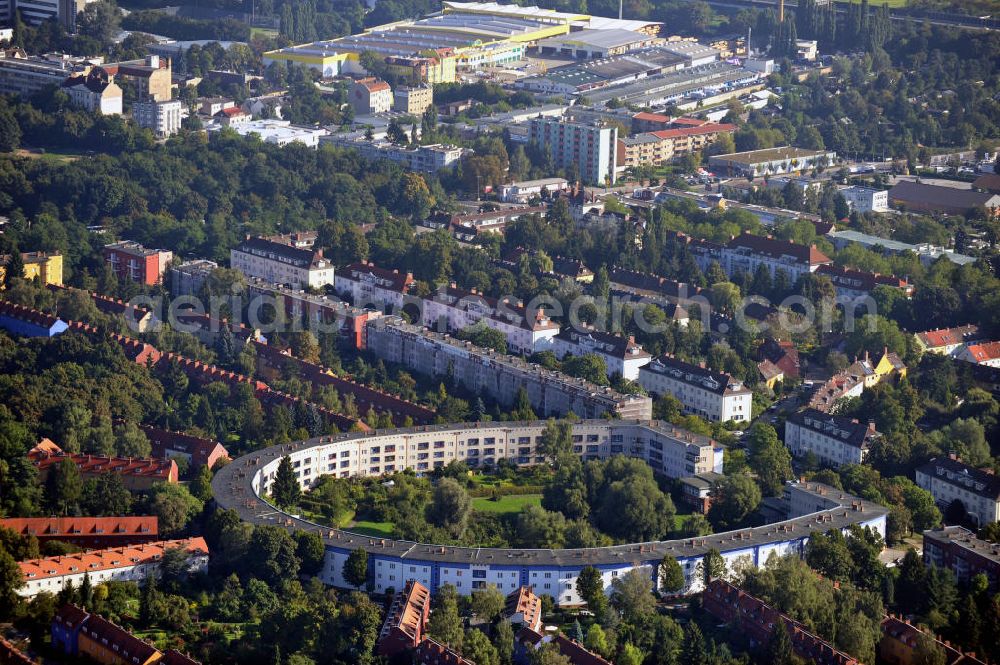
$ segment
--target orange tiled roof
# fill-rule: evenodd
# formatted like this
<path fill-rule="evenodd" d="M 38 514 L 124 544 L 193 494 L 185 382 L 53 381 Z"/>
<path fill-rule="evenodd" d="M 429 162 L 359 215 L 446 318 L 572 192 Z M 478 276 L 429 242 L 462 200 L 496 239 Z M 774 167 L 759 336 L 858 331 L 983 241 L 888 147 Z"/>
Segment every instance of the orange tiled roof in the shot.
<path fill-rule="evenodd" d="M 146 477 L 163 480 L 167 482 L 177 482 L 178 472 L 176 461 L 147 458 L 132 458 L 112 457 L 83 454 L 68 454 L 64 452 L 52 453 L 33 449 L 29 454 L 29 458 L 38 470 L 44 470 L 59 463 L 65 459 L 71 460 L 78 468 L 82 474 L 91 475 L 114 473 L 127 476 Z"/>
<path fill-rule="evenodd" d="M 24 561 L 18 563 L 24 577 L 32 581 L 81 573 L 131 567 L 144 563 L 152 563 L 160 560 L 166 550 L 182 547 L 192 554 L 208 554 L 209 550 L 205 539 L 201 537 L 185 539 L 161 541 L 128 547 L 119 547 Z"/>
<path fill-rule="evenodd" d="M 21 535 L 82 537 L 87 536 L 149 536 L 158 534 L 158 518 L 154 516 L 132 516 L 128 517 L 51 517 L 29 518 L 8 518 L 0 520 L 0 526 L 10 529 Z"/>

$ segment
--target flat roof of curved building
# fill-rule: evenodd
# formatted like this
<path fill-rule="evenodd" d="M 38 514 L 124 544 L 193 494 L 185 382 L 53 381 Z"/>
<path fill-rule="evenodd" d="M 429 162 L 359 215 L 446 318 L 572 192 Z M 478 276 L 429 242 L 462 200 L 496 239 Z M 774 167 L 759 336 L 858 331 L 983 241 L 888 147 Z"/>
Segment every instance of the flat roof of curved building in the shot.
<path fill-rule="evenodd" d="M 375 439 L 388 436 L 505 430 L 544 426 L 544 421 L 464 423 L 332 435 L 276 446 L 242 456 L 218 471 L 213 480 L 214 497 L 221 508 L 235 510 L 244 521 L 261 525 L 266 524 L 282 526 L 290 530 L 306 530 L 319 533 L 327 546 L 345 550 L 364 549 L 371 555 L 437 563 L 550 567 L 578 567 L 582 565 L 609 565 L 660 559 L 667 554 L 679 558 L 700 557 L 713 548 L 724 552 L 799 539 L 817 533 L 875 520 L 888 514 L 888 509 L 829 486 L 814 482 L 798 483 L 790 486 L 816 498 L 815 509 L 808 514 L 763 526 L 693 538 L 580 549 L 531 549 L 452 546 L 373 537 L 320 525 L 284 513 L 256 494 L 253 479 L 270 463 L 332 443 Z M 591 420 L 578 422 L 573 426 L 641 427 L 662 432 L 670 437 L 669 424 L 656 421 Z"/>

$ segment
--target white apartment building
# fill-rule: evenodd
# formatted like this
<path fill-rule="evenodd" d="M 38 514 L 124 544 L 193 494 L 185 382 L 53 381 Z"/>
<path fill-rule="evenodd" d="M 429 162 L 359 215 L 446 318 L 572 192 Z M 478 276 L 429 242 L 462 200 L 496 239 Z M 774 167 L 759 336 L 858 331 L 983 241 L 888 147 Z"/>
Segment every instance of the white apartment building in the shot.
<path fill-rule="evenodd" d="M 397 270 L 388 270 L 380 268 L 371 263 L 354 263 L 337 270 L 334 287 L 338 294 L 350 299 L 352 304 L 361 308 L 372 308 L 391 313 L 400 313 L 407 302 L 419 302 L 419 299 L 407 295 L 414 280 L 411 273 L 401 273 Z"/>
<path fill-rule="evenodd" d="M 25 583 L 17 592 L 19 596 L 31 598 L 43 592 L 56 594 L 69 584 L 79 589 L 86 574 L 93 585 L 111 581 L 133 581 L 141 583 L 151 576 L 159 576 L 161 562 L 164 552 L 171 549 L 182 548 L 189 552 L 189 570 L 193 572 L 203 572 L 207 570 L 209 551 L 204 537 L 164 541 L 71 554 L 18 562 Z"/>
<path fill-rule="evenodd" d="M 249 277 L 258 278 L 272 283 L 288 285 L 299 288 L 308 287 L 318 288 L 334 282 L 334 265 L 322 256 L 322 252 L 308 247 L 297 247 L 289 236 L 275 236 L 273 237 L 255 237 L 246 239 L 231 250 L 231 267 L 242 272 Z"/>
<path fill-rule="evenodd" d="M 569 187 L 568 181 L 563 178 L 547 178 L 535 180 L 517 182 L 501 186 L 500 191 L 501 199 L 506 202 L 515 202 L 524 203 L 533 197 L 541 197 L 542 193 L 552 194 L 563 191 Z"/>
<path fill-rule="evenodd" d="M 12 94 L 28 97 L 42 90 L 48 86 L 60 86 L 70 76 L 86 69 L 91 64 L 88 60 L 53 54 L 38 57 L 29 55 L 21 48 L 0 48 L 0 94 Z"/>
<path fill-rule="evenodd" d="M 114 81 L 114 77 L 106 75 L 103 70 L 91 69 L 90 71 L 71 76 L 63 82 L 62 88 L 69 96 L 74 105 L 89 112 L 101 115 L 121 115 L 123 108 L 123 91 Z"/>
<path fill-rule="evenodd" d="M 773 280 L 779 270 L 784 271 L 792 284 L 805 274 L 814 272 L 822 265 L 831 264 L 832 260 L 814 246 L 744 233 L 725 244 L 721 245 L 708 241 L 692 240 L 689 245 L 693 256 L 700 269 L 706 272 L 713 261 L 717 261 L 729 278 L 741 273 L 753 276 L 760 265 L 769 271 Z"/>
<path fill-rule="evenodd" d="M 370 77 L 355 81 L 351 88 L 350 97 L 350 102 L 358 115 L 370 115 L 389 112 L 392 108 L 393 102 L 393 91 L 387 82 Z"/>
<path fill-rule="evenodd" d="M 966 344 L 965 347 L 958 352 L 955 357 L 963 361 L 983 366 L 992 367 L 1000 367 L 1000 342 L 996 341 L 981 342 Z"/>
<path fill-rule="evenodd" d="M 789 415 L 785 425 L 785 444 L 794 456 L 799 457 L 811 452 L 817 456 L 822 463 L 834 467 L 838 467 L 844 464 L 860 464 L 865 460 L 872 440 L 878 436 L 873 424 L 863 424 L 854 419 L 824 413 L 814 409 L 808 409 Z"/>
<path fill-rule="evenodd" d="M 172 136 L 180 131 L 182 118 L 182 102 L 179 100 L 135 102 L 132 110 L 133 118 L 139 126 L 150 129 L 160 138 Z"/>
<path fill-rule="evenodd" d="M 230 128 L 245 138 L 255 133 L 263 142 L 283 147 L 293 143 L 299 143 L 310 148 L 317 148 L 321 137 L 327 136 L 329 133 L 326 129 L 309 127 L 293 126 L 288 120 L 265 119 L 234 124 Z"/>
<path fill-rule="evenodd" d="M 397 163 L 411 170 L 436 174 L 441 169 L 450 167 L 461 159 L 467 150 L 458 146 L 443 144 L 422 145 L 412 148 L 405 146 L 397 146 L 385 140 L 368 141 L 362 138 L 338 136 L 329 136 L 323 140 L 345 148 L 357 150 L 361 157 L 375 161 L 383 159 Z"/>
<path fill-rule="evenodd" d="M 576 356 L 595 354 L 601 357 L 606 363 L 608 377 L 619 375 L 626 379 L 638 381 L 640 368 L 650 363 L 652 356 L 637 343 L 633 336 L 625 337 L 606 332 L 589 329 L 581 331 L 572 329 L 565 329 L 552 339 L 552 350 L 558 358 L 562 359 L 569 355 Z"/>
<path fill-rule="evenodd" d="M 97 0 L 0 0 L 0 20 L 12 20 L 15 11 L 19 11 L 26 24 L 37 25 L 48 20 L 57 19 L 62 27 L 68 31 L 75 32 L 76 28 L 76 20 L 78 13 L 84 10 L 87 5 Z"/>
<path fill-rule="evenodd" d="M 752 410 L 752 391 L 744 386 L 741 382 L 726 374 L 712 371 L 703 367 L 685 362 L 670 356 L 661 356 L 639 369 L 638 383 L 649 393 L 655 395 L 671 394 L 681 402 L 685 411 L 713 422 L 750 422 Z"/>
<path fill-rule="evenodd" d="M 572 118 L 554 117 L 538 117 L 531 120 L 529 130 L 529 140 L 535 142 L 549 152 L 556 167 L 563 169 L 576 164 L 581 179 L 588 184 L 599 185 L 615 182 L 617 169 L 617 127 L 598 122 L 576 122 Z"/>
<path fill-rule="evenodd" d="M 946 509 L 955 501 L 960 501 L 968 514 L 980 527 L 995 521 L 1000 521 L 1000 479 L 991 472 L 975 468 L 965 464 L 953 456 L 934 458 L 915 472 L 917 485 L 930 492 L 941 509 Z"/>
<path fill-rule="evenodd" d="M 839 190 L 840 194 L 843 195 L 851 210 L 861 213 L 872 212 L 884 212 L 889 210 L 888 199 L 888 191 L 875 189 L 866 187 L 852 186 Z"/>
<path fill-rule="evenodd" d="M 455 332 L 480 323 L 505 335 L 509 354 L 529 354 L 550 348 L 553 339 L 559 333 L 560 327 L 540 310 L 533 314 L 529 313 L 521 302 L 506 299 L 499 301 L 476 292 L 460 289 L 453 283 L 446 287 L 441 287 L 435 295 L 421 301 L 422 312 L 421 319 L 423 325 L 441 332 Z"/>

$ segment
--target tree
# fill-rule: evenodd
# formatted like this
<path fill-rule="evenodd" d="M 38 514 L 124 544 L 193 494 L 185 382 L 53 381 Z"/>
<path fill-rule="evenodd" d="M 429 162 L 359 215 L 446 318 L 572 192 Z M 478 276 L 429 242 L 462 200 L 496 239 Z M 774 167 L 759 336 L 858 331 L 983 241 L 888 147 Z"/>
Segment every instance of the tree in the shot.
<path fill-rule="evenodd" d="M 791 640 L 784 621 L 779 620 L 778 624 L 773 631 L 771 638 L 767 646 L 763 662 L 769 663 L 769 665 L 793 665 L 796 661 L 793 653 Z"/>
<path fill-rule="evenodd" d="M 701 630 L 696 622 L 691 621 L 685 626 L 684 633 L 684 640 L 679 659 L 679 665 L 702 665 L 709 662 L 707 648 L 704 636 Z"/>
<path fill-rule="evenodd" d="M 919 632 L 917 636 L 917 640 L 913 650 L 912 665 L 945 665 L 947 658 L 944 649 L 929 635 L 923 632 Z"/>
<path fill-rule="evenodd" d="M 595 622 L 589 627 L 585 637 L 584 644 L 588 650 L 606 656 L 609 650 L 608 640 L 605 632 L 599 624 Z"/>
<path fill-rule="evenodd" d="M 445 478 L 440 480 L 434 490 L 432 500 L 427 510 L 427 520 L 436 526 L 444 528 L 454 537 L 460 537 L 465 530 L 471 509 L 471 500 L 464 487 L 452 478 Z"/>
<path fill-rule="evenodd" d="M 462 647 L 462 654 L 466 659 L 470 660 L 477 665 L 499 665 L 500 661 L 500 657 L 496 648 L 490 641 L 486 634 L 477 629 L 471 629 L 465 632 Z"/>
<path fill-rule="evenodd" d="M 151 491 L 148 502 L 149 510 L 158 517 L 160 534 L 166 536 L 173 536 L 184 530 L 188 523 L 202 511 L 204 505 L 201 501 L 190 494 L 185 485 L 162 483 L 154 487 Z"/>
<path fill-rule="evenodd" d="M 387 137 L 390 142 L 396 145 L 402 145 L 408 142 L 408 137 L 402 127 L 397 120 L 393 119 L 390 122 L 387 128 Z"/>
<path fill-rule="evenodd" d="M 399 203 L 403 212 L 408 212 L 413 221 L 421 221 L 426 219 L 436 202 L 427 185 L 422 175 L 415 173 L 403 173 L 402 190 Z"/>
<path fill-rule="evenodd" d="M 203 502 L 209 501 L 212 497 L 212 489 L 211 485 L 212 479 L 212 472 L 208 465 L 204 463 L 198 470 L 189 487 L 191 494 Z"/>
<path fill-rule="evenodd" d="M 93 38 L 103 44 L 110 44 L 119 32 L 121 27 L 121 14 L 114 0 L 101 0 L 101 1 L 88 4 L 82 12 L 77 16 L 77 29 L 80 34 Z"/>
<path fill-rule="evenodd" d="M 476 616 L 489 622 L 494 621 L 503 612 L 505 605 L 505 596 L 496 586 L 488 585 L 471 593 L 471 599 L 470 604 L 472 611 Z"/>
<path fill-rule="evenodd" d="M 318 533 L 310 531 L 297 531 L 295 535 L 296 544 L 296 555 L 301 562 L 301 572 L 307 575 L 315 575 L 321 570 L 325 557 L 325 547 L 321 537 Z"/>
<path fill-rule="evenodd" d="M 779 440 L 775 429 L 768 424 L 758 422 L 751 429 L 748 435 L 748 462 L 750 467 L 754 472 L 761 487 L 762 492 L 770 496 L 779 496 L 783 491 L 785 481 L 792 477 L 791 458 L 789 451 Z"/>
<path fill-rule="evenodd" d="M 680 565 L 674 557 L 668 554 L 662 560 L 660 566 L 660 580 L 661 588 L 669 593 L 675 593 L 680 591 L 685 586 L 685 579 L 683 571 Z"/>
<path fill-rule="evenodd" d="M 538 420 L 532 408 L 527 390 L 523 386 L 518 388 L 515 400 L 514 406 L 511 412 L 511 417 L 513 420 L 528 421 Z"/>
<path fill-rule="evenodd" d="M 497 650 L 500 665 L 510 665 L 513 659 L 514 639 L 514 634 L 512 626 L 505 618 L 498 623 L 494 632 L 493 643 Z"/>
<path fill-rule="evenodd" d="M 18 149 L 20 145 L 22 134 L 21 128 L 13 112 L 7 107 L 0 109 L 0 152 L 12 152 Z"/>
<path fill-rule="evenodd" d="M 439 592 L 436 603 L 427 626 L 428 635 L 439 642 L 460 651 L 463 644 L 463 637 L 462 620 L 458 608 L 458 598 L 454 588 L 446 584 Z"/>
<path fill-rule="evenodd" d="M 225 581 L 223 588 L 215 598 L 213 606 L 216 614 L 222 621 L 235 621 L 243 618 L 243 590 L 238 576 L 234 572 Z"/>
<path fill-rule="evenodd" d="M 746 473 L 736 473 L 724 477 L 715 483 L 713 490 L 713 498 L 708 515 L 709 521 L 719 529 L 731 529 L 741 524 L 749 514 L 756 510 L 762 498 L 762 493 L 757 483 Z"/>
<path fill-rule="evenodd" d="M 599 570 L 592 566 L 588 565 L 581 570 L 577 578 L 575 586 L 578 595 L 590 606 L 592 611 L 598 597 L 604 598 L 604 583 L 603 578 Z"/>
<path fill-rule="evenodd" d="M 9 257 L 3 271 L 4 273 L 4 288 L 9 289 L 23 281 L 25 268 L 24 260 L 16 246 L 11 249 Z M 3 115 L 0 113 L 0 129 L 2 129 L 2 123 Z"/>
<path fill-rule="evenodd" d="M 46 481 L 45 495 L 47 504 L 52 512 L 61 515 L 68 515 L 78 504 L 83 494 L 83 481 L 78 467 L 72 459 L 66 458 L 50 468 Z"/>
<path fill-rule="evenodd" d="M 89 572 L 85 572 L 83 581 L 82 581 L 80 589 L 80 603 L 82 608 L 94 610 L 94 589 L 89 576 Z"/>
<path fill-rule="evenodd" d="M 720 552 L 714 548 L 710 548 L 704 556 L 700 564 L 702 568 L 702 572 L 704 579 L 704 584 L 707 586 L 712 579 L 723 577 L 726 573 L 726 563 Z"/>
<path fill-rule="evenodd" d="M 301 487 L 293 469 L 290 457 L 285 455 L 279 464 L 271 489 L 271 495 L 279 507 L 288 507 L 297 505 L 301 498 Z"/>
<path fill-rule="evenodd" d="M 368 576 L 368 554 L 366 550 L 359 548 L 351 552 L 343 565 L 342 575 L 345 580 L 357 588 L 359 588 L 367 582 Z"/>
<path fill-rule="evenodd" d="M 616 662 L 620 665 L 642 665 L 645 658 L 645 654 L 642 650 L 631 643 L 624 644 Z"/>
<path fill-rule="evenodd" d="M 537 452 L 542 455 L 554 460 L 558 459 L 564 455 L 572 454 L 573 450 L 572 433 L 572 424 L 566 420 L 558 421 L 550 418 L 547 422 L 537 447 Z"/>
<path fill-rule="evenodd" d="M 612 590 L 610 598 L 611 605 L 617 610 L 631 623 L 635 624 L 655 611 L 655 600 L 652 594 L 652 579 L 640 569 L 632 569 L 625 574 L 614 579 L 612 583 Z"/>

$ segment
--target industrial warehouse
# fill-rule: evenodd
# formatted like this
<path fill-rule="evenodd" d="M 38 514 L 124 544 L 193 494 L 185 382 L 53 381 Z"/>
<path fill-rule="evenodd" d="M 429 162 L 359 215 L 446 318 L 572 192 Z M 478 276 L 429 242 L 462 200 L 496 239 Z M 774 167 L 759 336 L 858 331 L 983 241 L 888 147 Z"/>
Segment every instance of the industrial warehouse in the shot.
<path fill-rule="evenodd" d="M 560 12 L 529 6 L 505 5 L 489 2 L 445 2 L 441 12 L 416 20 L 399 22 L 371 28 L 362 33 L 341 38 L 294 46 L 265 53 L 263 63 L 288 62 L 303 65 L 320 71 L 323 77 L 365 73 L 359 62 L 361 53 L 368 52 L 384 59 L 389 67 L 428 83 L 454 82 L 457 70 L 506 65 L 524 59 L 527 49 L 544 40 L 574 33 L 583 37 L 608 36 L 612 53 L 624 45 L 650 45 L 658 42 L 659 23 L 654 21 L 624 20 Z M 634 34 L 634 40 L 622 38 Z"/>

